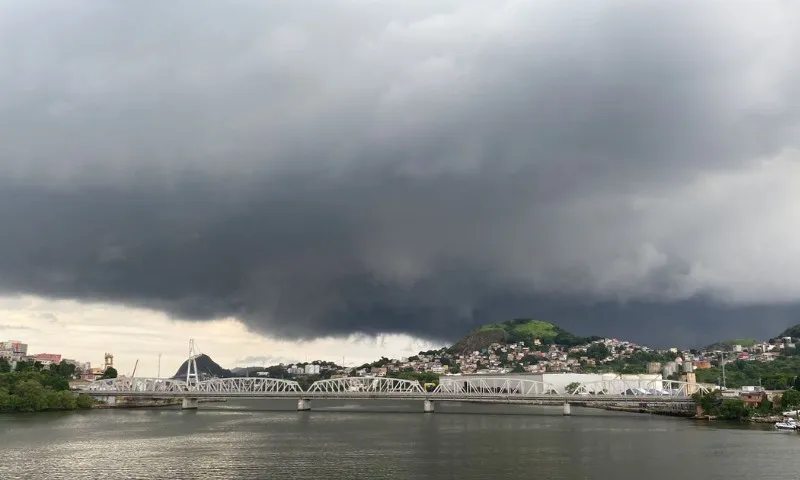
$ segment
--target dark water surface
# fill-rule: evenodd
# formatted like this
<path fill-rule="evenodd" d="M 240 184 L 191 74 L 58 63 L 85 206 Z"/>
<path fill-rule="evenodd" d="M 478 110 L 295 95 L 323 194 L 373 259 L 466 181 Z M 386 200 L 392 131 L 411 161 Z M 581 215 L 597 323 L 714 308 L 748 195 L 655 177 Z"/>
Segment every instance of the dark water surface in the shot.
<path fill-rule="evenodd" d="M 681 419 L 573 408 L 573 417 L 562 417 L 560 407 L 437 404 L 437 414 L 420 414 L 421 402 L 315 403 L 311 412 L 293 412 L 294 403 L 252 402 L 203 405 L 199 411 L 182 411 L 178 409 L 96 410 L 85 412 L 19 415 L 0 415 L 0 479 L 196 479 L 261 478 L 290 479 L 417 479 L 440 478 L 473 479 L 521 478 L 564 479 L 800 479 L 800 434 L 777 432 L 768 427 L 709 425 Z"/>

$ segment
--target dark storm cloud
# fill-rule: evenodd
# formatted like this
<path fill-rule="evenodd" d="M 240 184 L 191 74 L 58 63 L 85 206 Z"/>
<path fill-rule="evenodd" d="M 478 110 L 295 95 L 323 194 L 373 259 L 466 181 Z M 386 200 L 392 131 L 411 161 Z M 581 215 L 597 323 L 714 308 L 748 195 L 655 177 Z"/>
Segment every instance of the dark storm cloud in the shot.
<path fill-rule="evenodd" d="M 779 2 L 590 2 L 577 8 L 558 2 L 306 2 L 243 2 L 139 3 L 125 7 L 75 2 L 69 9 L 49 3 L 7 2 L 0 14 L 0 289 L 59 297 L 105 300 L 157 308 L 180 318 L 240 317 L 254 330 L 289 337 L 400 332 L 450 339 L 477 322 L 507 316 L 546 317 L 587 333 L 622 329 L 649 337 L 681 331 L 681 325 L 727 325 L 741 332 L 747 323 L 736 319 L 743 308 L 754 308 L 776 325 L 793 322 L 791 304 L 800 297 L 798 234 L 784 227 L 800 204 L 796 191 L 800 85 L 797 7 Z"/>

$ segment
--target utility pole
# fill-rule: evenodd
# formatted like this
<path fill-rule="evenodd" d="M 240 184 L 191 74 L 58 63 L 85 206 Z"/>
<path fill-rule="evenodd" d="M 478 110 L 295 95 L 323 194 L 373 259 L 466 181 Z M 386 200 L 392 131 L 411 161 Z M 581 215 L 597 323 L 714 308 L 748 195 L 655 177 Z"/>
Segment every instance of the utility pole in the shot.
<path fill-rule="evenodd" d="M 721 356 L 722 376 L 723 390 L 727 389 L 726 388 L 725 366 L 725 351 L 721 352 Z"/>
<path fill-rule="evenodd" d="M 158 356 L 158 371 L 157 378 L 162 378 L 160 377 L 160 373 L 161 359 L 162 353 L 159 353 Z"/>

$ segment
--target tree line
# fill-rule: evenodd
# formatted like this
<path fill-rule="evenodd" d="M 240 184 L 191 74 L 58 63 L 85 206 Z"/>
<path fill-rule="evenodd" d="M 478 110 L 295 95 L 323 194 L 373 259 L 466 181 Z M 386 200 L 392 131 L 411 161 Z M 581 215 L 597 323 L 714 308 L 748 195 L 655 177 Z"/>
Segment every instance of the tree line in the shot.
<path fill-rule="evenodd" d="M 767 415 L 779 413 L 788 410 L 800 408 L 800 390 L 792 388 L 783 393 L 780 398 L 780 402 L 776 405 L 766 399 L 759 404 L 758 407 L 748 407 L 741 398 L 723 398 L 722 393 L 719 389 L 706 394 L 698 392 L 693 395 L 693 399 L 703 410 L 705 414 L 726 420 L 741 420 L 756 415 Z"/>
<path fill-rule="evenodd" d="M 59 364 L 44 368 L 39 362 L 18 362 L 13 372 L 10 364 L 4 359 L 0 359 L 0 412 L 34 412 L 52 410 L 63 410 L 86 409 L 93 407 L 94 400 L 86 394 L 76 395 L 69 390 L 69 380 L 75 373 L 75 366 L 63 361 Z"/>
<path fill-rule="evenodd" d="M 795 386 L 800 387 L 800 381 L 795 382 L 800 372 L 800 356 L 795 355 L 795 349 L 788 349 L 786 353 L 771 362 L 766 362 L 743 360 L 736 360 L 725 365 L 725 385 L 730 388 L 738 388 L 744 386 L 760 386 L 768 390 L 784 390 Z M 718 366 L 708 369 L 696 370 L 696 380 L 700 383 L 722 384 L 722 369 Z"/>

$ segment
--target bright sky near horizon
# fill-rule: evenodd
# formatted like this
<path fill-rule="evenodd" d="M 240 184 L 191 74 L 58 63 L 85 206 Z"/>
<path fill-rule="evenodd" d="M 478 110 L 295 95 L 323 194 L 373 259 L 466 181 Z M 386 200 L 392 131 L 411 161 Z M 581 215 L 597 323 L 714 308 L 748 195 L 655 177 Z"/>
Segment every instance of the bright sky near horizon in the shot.
<path fill-rule="evenodd" d="M 224 368 L 318 360 L 327 360 L 353 367 L 383 356 L 398 358 L 441 346 L 403 334 L 381 335 L 375 338 L 356 334 L 345 338 L 322 338 L 306 341 L 276 340 L 248 331 L 243 323 L 233 318 L 205 321 L 175 321 L 158 311 L 108 304 L 46 299 L 34 296 L 0 297 L 0 340 L 18 340 L 28 344 L 29 354 L 44 353 L 62 354 L 64 358 L 91 362 L 93 366 L 102 365 L 104 352 L 115 354 L 114 362 L 120 373 L 130 374 L 138 358 L 137 376 L 156 376 L 158 372 L 158 357 L 161 352 L 161 376 L 172 376 L 188 355 L 188 339 L 193 338 L 199 351 L 207 354 Z"/>

